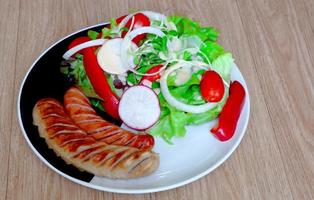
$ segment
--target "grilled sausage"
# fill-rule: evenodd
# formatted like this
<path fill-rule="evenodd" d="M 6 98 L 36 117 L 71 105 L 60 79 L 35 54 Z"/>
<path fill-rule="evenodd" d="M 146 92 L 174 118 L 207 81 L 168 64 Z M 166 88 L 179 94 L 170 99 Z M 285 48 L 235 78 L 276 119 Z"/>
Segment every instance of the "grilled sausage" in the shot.
<path fill-rule="evenodd" d="M 154 139 L 151 135 L 145 134 L 135 134 L 128 131 L 124 130 L 119 127 L 108 122 L 96 114 L 95 110 L 92 108 L 88 99 L 79 89 L 75 87 L 71 87 L 64 95 L 64 103 L 66 111 L 76 124 L 94 138 L 101 141 L 111 144 L 122 146 L 128 146 L 146 150 L 152 148 L 154 144 Z"/>
<path fill-rule="evenodd" d="M 159 158 L 157 154 L 148 150 L 141 150 L 136 148 L 124 146 L 109 145 L 104 142 L 96 140 L 78 127 L 69 117 L 66 113 L 63 106 L 56 99 L 47 98 L 38 101 L 33 109 L 33 122 L 38 128 L 40 136 L 44 138 L 49 147 L 53 149 L 58 156 L 65 160 L 68 164 L 72 164 L 82 170 L 87 171 L 98 176 L 104 176 L 110 178 L 128 179 L 140 177 L 148 175 L 155 171 L 159 165 Z"/>

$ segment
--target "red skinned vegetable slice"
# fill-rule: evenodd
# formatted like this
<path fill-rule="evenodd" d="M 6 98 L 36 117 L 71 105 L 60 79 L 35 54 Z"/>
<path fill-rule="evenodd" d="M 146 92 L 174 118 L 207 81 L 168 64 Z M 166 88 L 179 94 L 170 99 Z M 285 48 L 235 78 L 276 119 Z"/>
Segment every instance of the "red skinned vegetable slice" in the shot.
<path fill-rule="evenodd" d="M 120 16 L 120 17 L 116 19 L 116 23 L 118 24 L 122 23 L 120 22 L 128 15 L 122 15 L 124 16 Z"/>
<path fill-rule="evenodd" d="M 211 102 L 218 102 L 223 98 L 224 92 L 224 84 L 222 79 L 218 73 L 214 71 L 210 70 L 208 71 L 207 71 L 203 74 L 202 79 L 200 83 L 200 90 L 203 97 L 206 101 Z"/>
<path fill-rule="evenodd" d="M 150 22 L 149 18 L 145 15 L 141 13 L 137 13 L 129 20 L 128 21 L 125 26 L 126 27 L 130 29 L 130 28 L 132 24 L 132 18 L 134 18 L 134 22 L 133 26 L 131 30 L 135 29 L 139 27 L 150 26 Z M 143 39 L 146 37 L 146 34 L 141 34 L 134 38 L 132 41 L 137 44 Z M 118 24 L 127 16 L 125 15 L 116 19 L 116 21 Z M 124 37 L 126 35 L 127 31 L 123 31 L 122 33 L 122 37 Z"/>
<path fill-rule="evenodd" d="M 140 82 L 143 82 L 145 80 L 149 80 L 147 81 L 153 82 L 159 79 L 160 79 L 161 76 L 159 72 L 158 74 L 151 76 L 143 76 Z M 158 65 L 154 66 L 145 73 L 150 74 L 151 74 L 159 71 L 163 66 L 164 65 Z"/>
<path fill-rule="evenodd" d="M 133 26 L 131 30 L 132 30 L 135 28 L 146 26 L 150 26 L 150 22 L 149 18 L 145 15 L 141 13 L 137 13 L 126 23 L 124 27 L 130 28 L 132 24 L 132 19 L 134 16 L 134 22 Z M 143 39 L 146 37 L 146 34 L 141 34 L 134 38 L 132 41 L 137 44 Z M 120 22 L 128 15 L 124 15 L 116 19 L 116 23 L 118 24 L 122 23 Z M 121 36 L 123 37 L 126 35 L 127 31 L 123 31 Z M 97 37 L 97 39 L 101 38 L 102 37 L 102 33 L 100 32 Z M 111 27 L 110 25 L 109 28 Z"/>
<path fill-rule="evenodd" d="M 221 141 L 226 141 L 230 139 L 234 135 L 239 117 L 244 103 L 245 97 L 245 91 L 243 87 L 238 81 L 235 81 L 231 83 L 230 87 L 229 96 L 221 112 L 218 120 L 218 124 L 211 129 L 211 132 Z"/>
<path fill-rule="evenodd" d="M 119 119 L 118 109 L 119 99 L 116 94 L 112 91 L 105 75 L 103 71 L 100 67 L 98 63 L 97 58 L 92 48 L 88 48 L 84 50 L 83 64 L 87 75 L 95 91 L 98 95 L 100 97 L 104 100 L 102 104 L 106 112 L 114 118 Z"/>
<path fill-rule="evenodd" d="M 116 94 L 112 91 L 105 75 L 103 71 L 100 67 L 97 60 L 97 56 L 95 54 L 96 47 L 90 47 L 80 51 L 81 54 L 83 54 L 83 64 L 87 75 L 97 95 L 103 99 L 103 101 L 102 105 L 106 111 L 109 115 L 116 119 L 119 119 L 118 109 L 119 99 Z M 79 37 L 74 40 L 69 46 L 69 48 L 71 48 L 75 47 L 75 46 L 85 42 L 90 41 L 90 38 L 86 37 Z"/>

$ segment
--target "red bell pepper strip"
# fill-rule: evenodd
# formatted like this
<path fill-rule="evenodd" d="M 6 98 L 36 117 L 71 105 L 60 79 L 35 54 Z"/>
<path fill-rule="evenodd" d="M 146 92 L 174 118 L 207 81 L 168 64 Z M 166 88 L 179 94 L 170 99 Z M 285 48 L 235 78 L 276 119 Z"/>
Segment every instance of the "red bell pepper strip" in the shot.
<path fill-rule="evenodd" d="M 138 13 L 133 16 L 134 18 L 134 22 L 133 26 L 131 30 L 132 30 L 139 27 L 150 26 L 150 22 L 149 18 L 145 15 L 141 13 Z M 145 33 L 137 36 L 132 40 L 134 43 L 139 44 L 140 41 L 146 37 L 146 33 Z M 130 20 L 129 19 L 125 25 L 126 28 L 130 29 L 132 24 L 132 17 Z M 121 22 L 127 15 L 124 15 L 116 19 L 117 24 L 120 24 Z M 122 37 L 123 39 L 128 31 L 123 31 L 121 35 Z"/>
<path fill-rule="evenodd" d="M 131 30 L 132 30 L 135 28 L 147 26 L 150 26 L 150 22 L 149 18 L 145 15 L 141 13 L 138 13 L 133 16 L 134 18 L 134 22 L 133 26 Z M 137 44 L 139 44 L 140 41 L 146 37 L 146 32 L 135 37 L 132 41 Z M 124 27 L 130 29 L 132 24 L 132 18 L 129 20 L 128 20 Z M 118 24 L 122 23 L 120 22 L 128 15 L 124 15 L 116 19 L 116 23 Z M 121 35 L 123 39 L 128 31 L 122 31 Z M 97 39 L 101 38 L 102 37 L 102 33 L 100 32 L 97 37 Z M 109 28 L 111 28 L 111 25 L 109 25 Z"/>
<path fill-rule="evenodd" d="M 118 24 L 122 23 L 120 22 L 128 15 L 122 15 L 124 16 L 120 16 L 120 17 L 116 19 L 116 23 Z"/>
<path fill-rule="evenodd" d="M 231 83 L 229 92 L 229 96 L 221 112 L 218 120 L 218 124 L 211 129 L 210 131 L 221 141 L 226 141 L 228 140 L 234 135 L 239 117 L 244 103 L 245 97 L 245 91 L 243 87 L 238 81 L 235 81 Z"/>
<path fill-rule="evenodd" d="M 119 99 L 116 94 L 112 91 L 105 75 L 98 63 L 97 58 L 92 48 L 87 48 L 84 50 L 83 57 L 83 64 L 87 75 L 95 91 L 98 95 L 99 97 L 103 99 L 103 101 L 102 105 L 107 113 L 116 119 L 119 119 L 118 109 Z"/>
<path fill-rule="evenodd" d="M 140 82 L 142 83 L 145 80 L 149 80 L 147 81 L 153 82 L 157 80 L 158 78 L 159 80 L 161 76 L 159 72 L 158 74 L 151 76 L 145 76 L 145 75 L 142 77 Z M 164 65 L 157 65 L 155 66 L 154 66 L 147 71 L 146 73 L 149 74 L 155 73 L 159 71 L 163 66 Z"/>
<path fill-rule="evenodd" d="M 93 88 L 99 97 L 103 99 L 103 101 L 102 105 L 107 113 L 111 116 L 116 119 L 119 119 L 118 109 L 119 99 L 116 94 L 112 91 L 105 75 L 103 71 L 100 67 L 98 63 L 97 58 L 95 54 L 96 47 L 87 47 L 89 48 L 82 49 L 79 53 L 83 54 L 83 64 L 87 75 L 93 87 Z M 70 45 L 69 44 L 69 48 L 73 48 L 75 46 L 80 44 L 91 40 L 90 38 L 86 37 L 79 37 L 72 41 Z"/>

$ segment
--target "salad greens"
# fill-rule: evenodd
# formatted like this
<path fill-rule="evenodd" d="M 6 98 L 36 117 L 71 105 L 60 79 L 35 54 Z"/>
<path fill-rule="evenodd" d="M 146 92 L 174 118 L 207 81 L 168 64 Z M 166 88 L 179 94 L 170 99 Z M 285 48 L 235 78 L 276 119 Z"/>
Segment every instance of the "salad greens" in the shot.
<path fill-rule="evenodd" d="M 149 129 L 149 133 L 155 136 L 159 136 L 163 138 L 167 143 L 172 144 L 171 140 L 174 136 L 177 137 L 181 137 L 185 136 L 186 132 L 185 125 L 198 125 L 210 121 L 214 119 L 218 116 L 221 111 L 226 99 L 225 99 L 214 108 L 206 112 L 197 114 L 180 111 L 168 104 L 161 93 L 158 96 L 160 101 L 161 111 L 160 120 L 153 127 Z"/>
<path fill-rule="evenodd" d="M 77 54 L 76 57 L 76 59 L 70 63 L 70 67 L 61 67 L 60 69 L 62 73 L 67 75 L 68 76 L 73 76 L 75 83 L 83 92 L 87 97 L 93 98 L 101 100 L 101 99 L 95 92 L 88 78 L 83 65 L 83 56 L 79 54 Z"/>
<path fill-rule="evenodd" d="M 135 52 L 131 52 L 134 57 L 134 62 L 137 66 L 136 71 L 140 73 L 145 73 L 153 67 L 157 65 L 164 64 L 172 65 L 180 61 L 185 62 L 194 62 L 196 66 L 199 63 L 204 63 L 219 74 L 227 85 L 230 81 L 231 72 L 234 62 L 231 53 L 226 52 L 222 46 L 217 43 L 219 33 L 214 27 L 203 27 L 198 23 L 186 17 L 178 16 L 168 16 L 165 24 L 160 21 L 152 20 L 151 25 L 160 28 L 166 36 L 161 37 L 151 34 L 147 34 L 146 38 L 139 43 L 139 47 Z M 161 112 L 160 118 L 158 122 L 148 130 L 150 134 L 161 137 L 170 144 L 173 137 L 183 137 L 186 133 L 185 126 L 201 124 L 215 119 L 220 113 L 228 95 L 228 89 L 227 86 L 224 98 L 212 109 L 199 114 L 185 112 L 177 109 L 169 104 L 161 92 L 157 93 L 160 102 Z M 206 103 L 200 92 L 200 83 L 202 76 L 208 68 L 193 66 L 187 73 L 180 69 L 170 74 L 167 80 L 168 88 L 172 96 L 183 103 L 191 105 L 200 105 Z M 61 69 L 62 73 L 74 76 L 76 83 L 88 97 L 92 98 L 91 103 L 95 106 L 103 110 L 101 103 L 102 99 L 96 94 L 85 72 L 82 60 L 83 56 L 78 54 L 75 59 L 71 64 L 70 70 L 65 68 Z M 115 20 L 111 20 L 111 26 L 102 29 L 102 38 L 109 37 L 113 38 L 128 30 L 128 28 L 119 28 Z M 127 85 L 136 85 L 141 81 L 142 76 L 132 72 L 125 73 L 125 80 Z M 94 40 L 98 37 L 98 32 L 90 30 L 88 33 L 88 37 Z M 159 80 L 152 82 L 152 89 L 156 90 L 160 90 L 160 85 Z M 115 90 L 112 77 L 107 75 L 108 81 L 113 91 Z"/>

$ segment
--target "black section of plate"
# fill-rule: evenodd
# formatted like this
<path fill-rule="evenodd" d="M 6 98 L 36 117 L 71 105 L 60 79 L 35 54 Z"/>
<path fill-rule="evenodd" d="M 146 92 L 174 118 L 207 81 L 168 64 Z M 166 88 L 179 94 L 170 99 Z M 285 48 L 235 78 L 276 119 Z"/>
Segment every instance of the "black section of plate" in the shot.
<path fill-rule="evenodd" d="M 60 64 L 62 60 L 62 56 L 66 51 L 68 46 L 72 40 L 80 36 L 87 36 L 87 31 L 81 31 L 61 41 L 45 53 L 34 65 L 34 66 L 26 78 L 21 94 L 20 105 L 22 123 L 27 136 L 34 147 L 42 156 L 45 159 L 54 167 L 64 173 L 72 177 L 89 183 L 93 177 L 93 175 L 89 173 L 80 171 L 76 167 L 67 164 L 50 149 L 48 147 L 43 138 L 40 138 L 37 128 L 32 122 L 32 110 L 36 102 L 40 99 L 48 97 L 57 98 L 61 103 L 63 100 L 63 96 L 66 90 L 71 86 L 67 81 L 65 76 L 60 73 Z M 115 121 L 103 112 L 97 112 L 107 120 L 119 125 L 119 122 Z M 97 26 L 91 30 L 100 31 L 103 26 Z"/>

